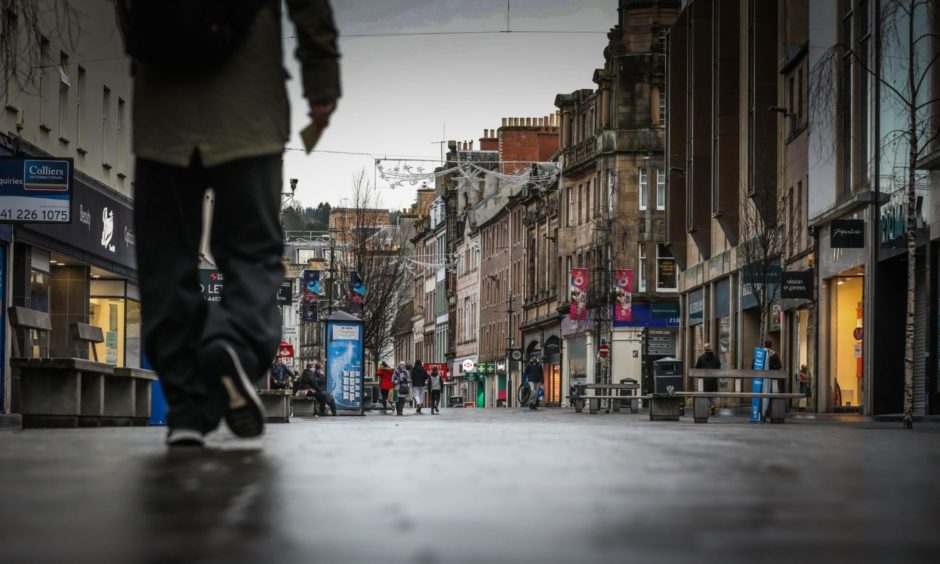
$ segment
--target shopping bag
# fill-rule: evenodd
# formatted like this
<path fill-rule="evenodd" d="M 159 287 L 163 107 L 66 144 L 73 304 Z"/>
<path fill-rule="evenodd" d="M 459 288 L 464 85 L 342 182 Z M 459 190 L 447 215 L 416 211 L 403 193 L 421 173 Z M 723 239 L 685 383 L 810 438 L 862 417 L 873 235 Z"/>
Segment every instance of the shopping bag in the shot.
<path fill-rule="evenodd" d="M 397 389 L 393 387 L 393 388 L 389 390 L 389 401 L 392 403 L 396 403 L 398 400 L 398 391 Z"/>

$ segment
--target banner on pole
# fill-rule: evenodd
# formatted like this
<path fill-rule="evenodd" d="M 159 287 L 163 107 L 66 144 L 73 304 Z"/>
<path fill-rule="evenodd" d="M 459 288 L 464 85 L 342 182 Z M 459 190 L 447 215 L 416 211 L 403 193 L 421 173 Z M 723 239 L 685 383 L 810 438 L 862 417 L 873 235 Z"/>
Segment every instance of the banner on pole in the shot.
<path fill-rule="evenodd" d="M 587 316 L 588 269 L 584 268 L 573 268 L 570 272 L 571 295 L 570 316 L 570 320 L 585 320 Z"/>
<path fill-rule="evenodd" d="M 303 287 L 301 307 L 301 319 L 305 322 L 318 321 L 318 301 L 320 293 L 320 270 L 303 270 Z"/>
<path fill-rule="evenodd" d="M 631 269 L 619 269 L 615 271 L 615 291 L 616 299 L 614 317 L 615 321 L 632 321 L 632 286 L 633 274 Z"/>
<path fill-rule="evenodd" d="M 349 274 L 349 298 L 348 313 L 362 319 L 364 316 L 364 304 L 366 289 L 362 279 L 357 271 L 351 271 Z"/>

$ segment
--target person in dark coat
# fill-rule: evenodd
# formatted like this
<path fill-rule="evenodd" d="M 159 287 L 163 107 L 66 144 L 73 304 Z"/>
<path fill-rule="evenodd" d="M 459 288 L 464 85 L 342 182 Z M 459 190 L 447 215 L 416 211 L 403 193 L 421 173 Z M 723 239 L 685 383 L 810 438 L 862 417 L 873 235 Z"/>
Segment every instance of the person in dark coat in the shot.
<path fill-rule="evenodd" d="M 396 402 L 396 416 L 402 416 L 404 404 L 412 386 L 412 381 L 410 373 L 406 366 L 405 362 L 400 362 L 398 367 L 395 371 L 392 378 L 393 386 L 397 388 L 398 398 Z"/>
<path fill-rule="evenodd" d="M 538 408 L 539 400 L 539 391 L 542 386 L 544 378 L 544 372 L 542 366 L 537 357 L 532 357 L 526 367 L 525 374 L 530 389 L 529 404 L 530 409 L 535 410 Z"/>
<path fill-rule="evenodd" d="M 714 354 L 711 343 L 705 343 L 703 347 L 704 351 L 698 358 L 695 364 L 694 368 L 699 369 L 721 369 L 721 364 L 720 359 Z M 703 390 L 706 392 L 718 392 L 718 383 L 717 379 L 710 379 L 705 379 L 703 383 Z M 713 396 L 709 400 L 711 414 L 715 413 L 715 402 Z"/>
<path fill-rule="evenodd" d="M 424 392 L 428 382 L 429 376 L 422 363 L 421 360 L 416 359 L 411 372 L 412 387 L 415 405 L 417 414 L 421 414 L 425 397 Z"/>

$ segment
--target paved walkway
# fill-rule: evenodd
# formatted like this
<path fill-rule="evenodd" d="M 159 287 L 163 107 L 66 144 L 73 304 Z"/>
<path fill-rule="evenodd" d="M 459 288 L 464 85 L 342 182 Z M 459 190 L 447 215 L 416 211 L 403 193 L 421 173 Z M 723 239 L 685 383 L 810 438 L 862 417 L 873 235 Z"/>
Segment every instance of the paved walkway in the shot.
<path fill-rule="evenodd" d="M 206 453 L 167 453 L 160 428 L 0 432 L 0 559 L 4 562 L 219 562 L 415 562 L 666 563 L 681 562 L 937 562 L 940 557 L 940 425 L 927 423 L 907 432 L 894 423 L 814 421 L 751 425 L 740 419 L 714 419 L 708 424 L 649 422 L 646 416 L 621 414 L 576 414 L 569 410 L 513 410 L 451 409 L 438 416 L 384 416 L 324 418 L 271 426 L 263 441 L 238 441 L 226 432 L 215 434 Z"/>

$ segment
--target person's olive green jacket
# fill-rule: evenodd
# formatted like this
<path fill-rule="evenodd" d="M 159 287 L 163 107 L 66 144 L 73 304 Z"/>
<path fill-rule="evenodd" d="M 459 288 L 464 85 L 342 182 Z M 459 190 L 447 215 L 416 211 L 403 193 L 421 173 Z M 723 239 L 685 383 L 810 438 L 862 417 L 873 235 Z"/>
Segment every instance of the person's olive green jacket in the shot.
<path fill-rule="evenodd" d="M 282 153 L 289 136 L 289 107 L 285 84 L 287 73 L 283 65 L 282 36 L 296 35 L 296 54 L 302 69 L 303 94 L 309 102 L 324 102 L 337 99 L 340 95 L 337 35 L 329 0 L 286 0 L 289 16 L 296 28 L 294 33 L 285 33 L 280 24 L 280 1 L 272 0 L 260 10 L 247 35 L 225 62 L 217 66 L 193 71 L 160 67 L 134 62 L 133 143 L 136 157 L 182 167 L 188 166 L 197 150 L 203 166 L 211 167 L 237 159 Z M 309 106 L 295 109 L 306 114 Z"/>

